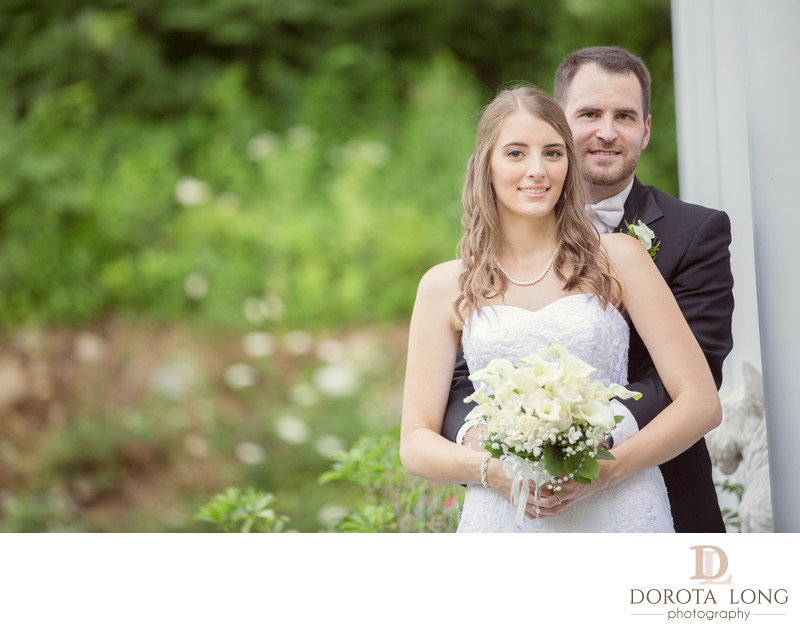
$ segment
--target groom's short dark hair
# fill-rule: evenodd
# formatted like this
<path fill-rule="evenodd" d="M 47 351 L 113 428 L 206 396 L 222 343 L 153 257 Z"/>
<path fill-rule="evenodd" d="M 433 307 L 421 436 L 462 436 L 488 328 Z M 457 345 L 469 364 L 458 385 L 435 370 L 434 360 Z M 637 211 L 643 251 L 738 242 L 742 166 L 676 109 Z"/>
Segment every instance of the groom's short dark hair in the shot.
<path fill-rule="evenodd" d="M 595 63 L 607 73 L 616 74 L 624 74 L 633 73 L 640 84 L 642 93 L 643 116 L 647 118 L 650 108 L 651 82 L 651 75 L 645 64 L 640 58 L 624 49 L 619 47 L 598 46 L 581 49 L 568 55 L 562 62 L 556 70 L 554 84 L 554 96 L 561 106 L 565 106 L 570 85 L 576 74 L 581 67 L 589 63 Z"/>

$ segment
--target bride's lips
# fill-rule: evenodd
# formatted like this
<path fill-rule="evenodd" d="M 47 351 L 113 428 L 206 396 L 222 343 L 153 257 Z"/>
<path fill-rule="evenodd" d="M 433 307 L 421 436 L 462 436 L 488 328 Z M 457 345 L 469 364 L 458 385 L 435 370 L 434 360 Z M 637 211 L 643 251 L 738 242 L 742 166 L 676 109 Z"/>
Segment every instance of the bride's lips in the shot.
<path fill-rule="evenodd" d="M 530 198 L 540 198 L 545 196 L 549 190 L 550 187 L 520 187 L 519 191 L 525 195 Z"/>

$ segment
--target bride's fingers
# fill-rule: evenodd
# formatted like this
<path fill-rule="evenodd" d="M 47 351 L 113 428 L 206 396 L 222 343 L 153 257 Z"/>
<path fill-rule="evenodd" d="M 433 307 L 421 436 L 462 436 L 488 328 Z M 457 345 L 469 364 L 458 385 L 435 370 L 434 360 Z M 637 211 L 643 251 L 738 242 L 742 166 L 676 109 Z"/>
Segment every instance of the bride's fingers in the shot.
<path fill-rule="evenodd" d="M 555 516 L 559 512 L 561 508 L 556 502 L 555 506 L 550 506 L 548 501 L 546 504 L 543 499 L 538 504 L 534 501 L 529 501 L 526 506 L 526 515 L 531 518 Z"/>

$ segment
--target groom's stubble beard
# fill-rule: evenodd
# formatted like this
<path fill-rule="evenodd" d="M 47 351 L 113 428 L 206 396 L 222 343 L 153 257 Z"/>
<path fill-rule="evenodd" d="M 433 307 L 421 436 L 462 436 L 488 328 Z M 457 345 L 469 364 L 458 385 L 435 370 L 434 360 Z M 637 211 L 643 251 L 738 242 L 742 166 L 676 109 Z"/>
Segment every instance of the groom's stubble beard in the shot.
<path fill-rule="evenodd" d="M 605 187 L 614 186 L 629 179 L 636 169 L 641 157 L 641 151 L 633 153 L 627 152 L 623 146 L 621 155 L 622 159 L 621 163 L 614 165 L 599 165 L 590 163 L 591 157 L 588 149 L 583 155 L 583 164 L 584 178 L 587 183 L 591 185 Z M 591 150 L 620 150 L 620 147 L 611 145 L 606 147 L 595 147 Z"/>

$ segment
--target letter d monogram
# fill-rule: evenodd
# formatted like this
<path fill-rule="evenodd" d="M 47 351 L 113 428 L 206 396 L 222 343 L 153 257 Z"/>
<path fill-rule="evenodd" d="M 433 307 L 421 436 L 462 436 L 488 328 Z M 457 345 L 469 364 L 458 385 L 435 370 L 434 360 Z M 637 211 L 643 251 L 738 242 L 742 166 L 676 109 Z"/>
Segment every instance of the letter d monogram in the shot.
<path fill-rule="evenodd" d="M 731 584 L 732 576 L 728 576 L 726 580 L 716 580 L 724 575 L 728 567 L 728 559 L 726 553 L 719 547 L 710 545 L 700 546 L 693 546 L 689 548 L 695 550 L 696 558 L 695 575 L 690 578 L 693 580 L 702 580 L 702 584 Z M 714 573 L 714 560 L 715 556 L 719 558 L 718 570 Z"/>

